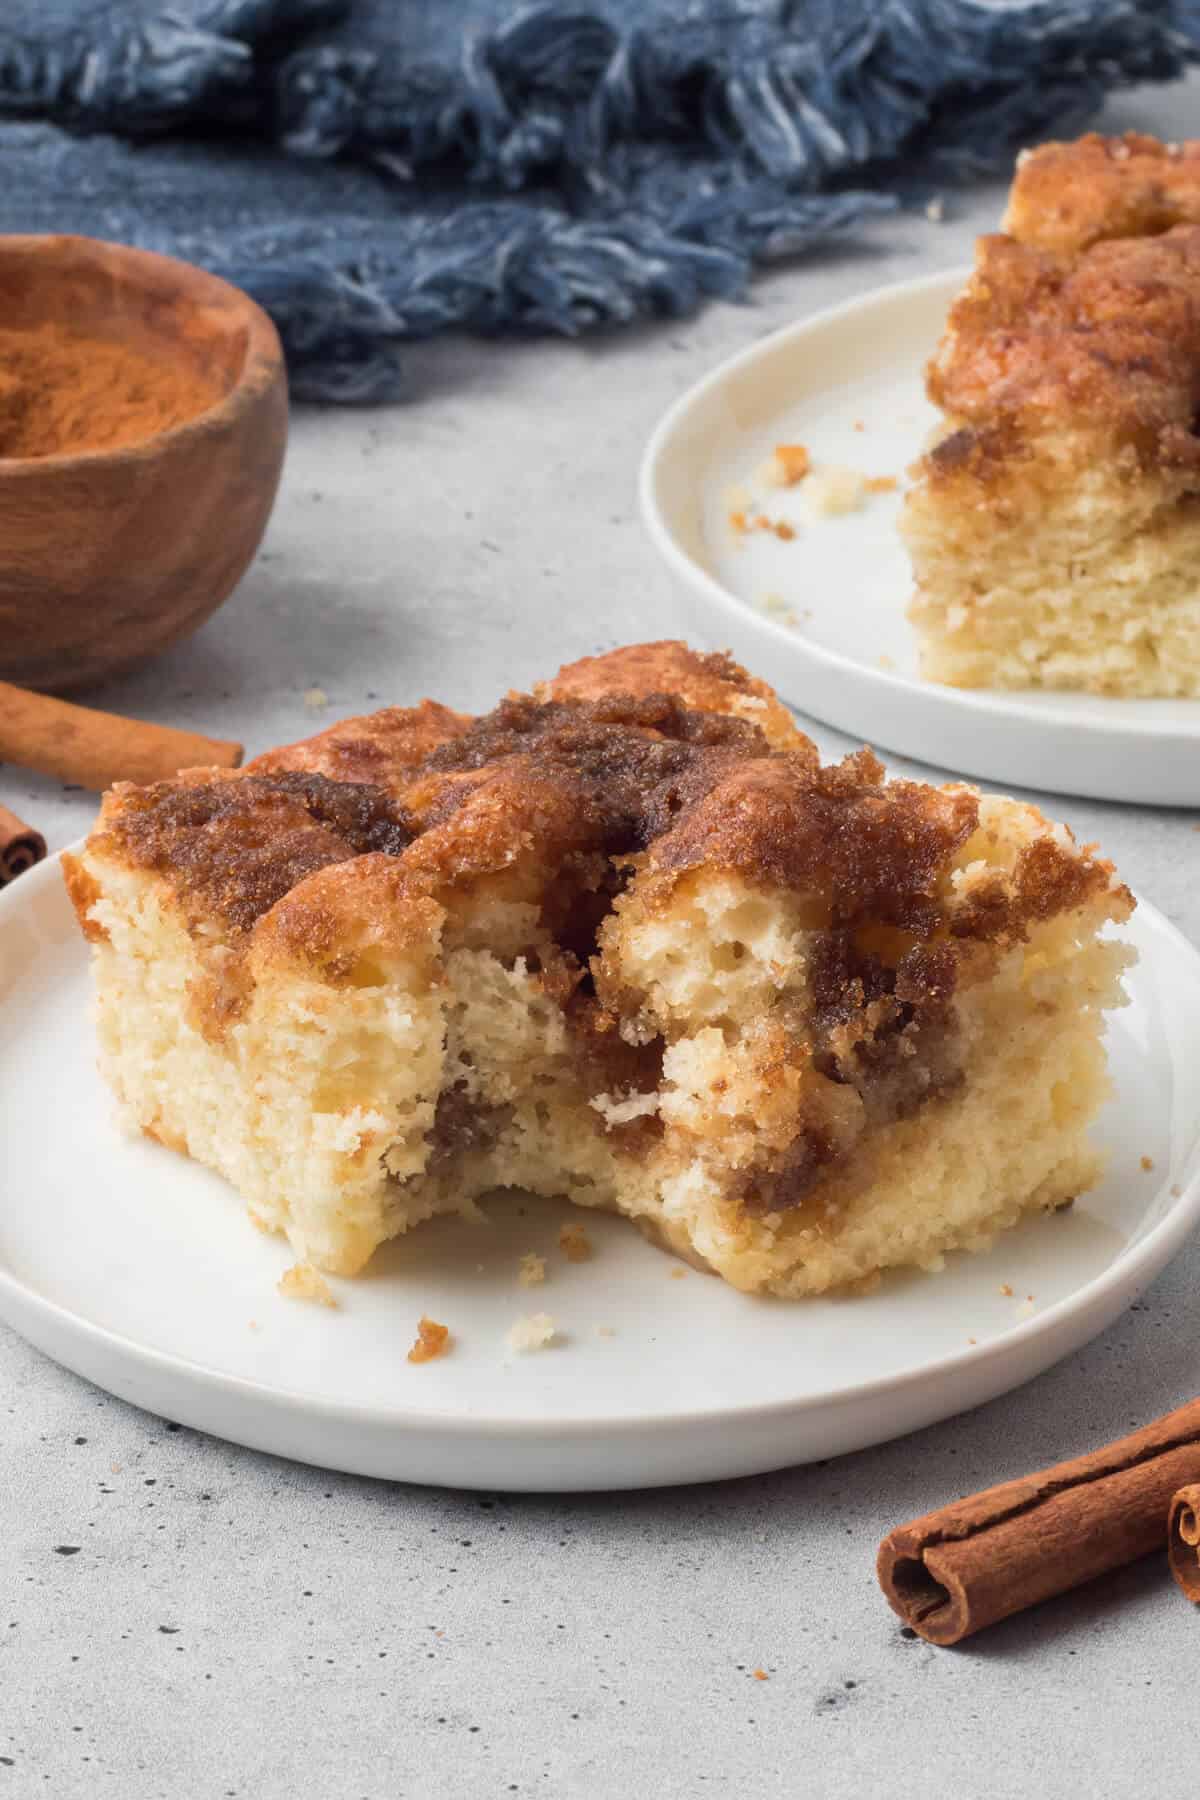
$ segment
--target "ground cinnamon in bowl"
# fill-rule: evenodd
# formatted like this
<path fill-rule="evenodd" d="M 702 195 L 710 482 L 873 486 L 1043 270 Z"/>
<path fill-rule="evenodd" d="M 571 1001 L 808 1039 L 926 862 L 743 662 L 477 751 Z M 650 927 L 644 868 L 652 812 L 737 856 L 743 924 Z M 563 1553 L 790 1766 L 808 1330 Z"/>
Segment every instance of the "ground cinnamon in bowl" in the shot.
<path fill-rule="evenodd" d="M 221 398 L 229 383 L 218 370 L 204 372 L 115 339 L 70 332 L 58 323 L 47 322 L 28 329 L 0 328 L 0 458 L 29 459 L 118 448 L 143 442 L 203 412 Z"/>

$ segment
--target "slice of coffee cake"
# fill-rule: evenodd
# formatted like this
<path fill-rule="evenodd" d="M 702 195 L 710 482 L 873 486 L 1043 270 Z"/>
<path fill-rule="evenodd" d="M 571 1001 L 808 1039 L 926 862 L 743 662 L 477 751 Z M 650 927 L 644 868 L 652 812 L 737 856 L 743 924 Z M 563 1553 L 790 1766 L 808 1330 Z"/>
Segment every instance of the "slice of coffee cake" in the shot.
<path fill-rule="evenodd" d="M 150 788 L 117 787 L 81 855 L 66 859 L 68 886 L 94 953 L 102 1065 L 133 1127 L 224 1172 L 262 1227 L 286 1233 L 300 1259 L 345 1275 L 360 1269 L 378 1244 L 436 1213 L 468 1210 L 488 1189 L 516 1186 L 627 1214 L 659 1241 L 745 1289 L 799 1296 L 983 1243 L 1026 1211 L 1059 1206 L 1093 1182 L 1098 1164 L 1084 1132 L 1107 1090 L 1101 1030 L 1130 952 L 1099 934 L 1133 904 L 1108 865 L 1026 804 L 885 778 L 867 750 L 827 768 L 769 689 L 731 662 L 668 642 L 587 659 L 475 721 L 430 703 L 349 722 L 230 774 L 199 769 Z"/>
<path fill-rule="evenodd" d="M 919 635 L 922 673 L 931 680 L 964 687 L 1075 689 L 1115 695 L 1200 696 L 1200 297 L 1200 142 L 1175 147 L 1130 134 L 1041 147 L 1020 159 L 1002 233 L 979 239 L 973 276 L 951 310 L 945 336 L 928 370 L 927 393 L 945 414 L 944 431 L 917 467 L 901 524 L 917 582 L 910 615 Z"/>

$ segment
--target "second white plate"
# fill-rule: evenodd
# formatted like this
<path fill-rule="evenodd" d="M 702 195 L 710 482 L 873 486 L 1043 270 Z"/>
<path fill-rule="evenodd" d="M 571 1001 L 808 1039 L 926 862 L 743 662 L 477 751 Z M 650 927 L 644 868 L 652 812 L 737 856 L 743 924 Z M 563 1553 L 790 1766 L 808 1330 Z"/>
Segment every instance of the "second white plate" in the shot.
<path fill-rule="evenodd" d="M 1132 1004 L 1111 1021 L 1111 1058 L 1118 1095 L 1097 1126 L 1112 1155 L 1106 1180 L 1067 1213 L 1029 1221 L 980 1256 L 953 1256 L 942 1274 L 892 1274 L 873 1295 L 786 1303 L 748 1297 L 661 1254 L 621 1220 L 586 1214 L 594 1260 L 574 1266 L 560 1254 L 557 1229 L 571 1209 L 509 1195 L 489 1204 L 487 1225 L 440 1220 L 383 1251 L 360 1280 L 338 1283 L 336 1312 L 279 1297 L 275 1283 L 290 1259 L 285 1244 L 254 1232 L 235 1193 L 215 1175 L 155 1144 L 121 1136 L 94 1064 L 87 959 L 55 862 L 29 873 L 0 895 L 0 1142 L 4 1147 L 0 1240 L 0 1317 L 54 1358 L 133 1403 L 262 1450 L 373 1476 L 509 1490 L 628 1488 L 752 1473 L 877 1443 L 991 1398 L 1036 1374 L 1104 1328 L 1156 1274 L 1200 1218 L 1200 956 L 1150 907 L 1140 907 L 1127 930 L 1142 958 L 1128 978 Z M 405 1360 L 422 1312 L 448 1324 L 456 1340 L 450 1356 L 420 1367 Z M 505 1340 L 513 1320 L 537 1310 L 554 1316 L 560 1338 L 544 1352 L 515 1354 Z M 531 1291 L 517 1285 L 518 1258 L 530 1249 L 545 1255 L 550 1280 Z"/>
<path fill-rule="evenodd" d="M 920 681 L 906 607 L 913 583 L 896 529 L 900 493 L 874 495 L 860 511 L 811 523 L 805 516 L 802 488 L 763 495 L 765 512 L 798 528 L 791 540 L 730 529 L 731 489 L 758 489 L 753 475 L 777 443 L 803 443 L 817 463 L 852 467 L 872 476 L 900 477 L 919 454 L 936 415 L 923 395 L 923 373 L 965 269 L 884 289 L 775 333 L 722 366 L 683 397 L 660 424 L 646 451 L 641 474 L 641 511 L 652 538 L 693 610 L 698 629 L 710 642 L 730 646 L 755 672 L 766 672 L 787 701 L 871 745 L 992 782 L 1147 804 L 1200 805 L 1200 701 L 1126 700 L 1093 695 L 959 690 Z M 763 613 L 769 595 L 795 616 L 791 625 Z"/>

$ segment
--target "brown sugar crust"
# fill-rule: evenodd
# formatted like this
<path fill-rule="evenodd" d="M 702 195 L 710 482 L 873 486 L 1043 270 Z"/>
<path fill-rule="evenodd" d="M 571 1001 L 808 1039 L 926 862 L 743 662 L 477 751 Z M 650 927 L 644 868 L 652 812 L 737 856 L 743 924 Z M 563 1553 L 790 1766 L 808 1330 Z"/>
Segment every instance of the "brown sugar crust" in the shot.
<path fill-rule="evenodd" d="M 998 233 L 978 240 L 975 272 L 950 312 L 947 335 L 928 372 L 929 397 L 962 426 L 925 458 L 931 476 L 972 473 L 981 477 L 1020 447 L 1023 432 L 1088 427 L 1130 446 L 1141 464 L 1191 469 L 1200 465 L 1200 441 L 1192 432 L 1200 381 L 1200 226 L 1184 225 L 1153 238 L 1100 241 L 1077 258 L 1026 246 Z"/>
<path fill-rule="evenodd" d="M 734 869 L 775 886 L 825 898 L 828 925 L 838 929 L 867 917 L 915 930 L 925 930 L 941 911 L 936 885 L 950 860 L 978 824 L 978 798 L 967 789 L 941 790 L 912 782 L 885 783 L 885 768 L 865 749 L 828 768 L 818 768 L 807 758 L 784 753 L 735 769 L 722 786 L 689 811 L 654 848 L 650 867 L 667 872 L 705 865 Z"/>
<path fill-rule="evenodd" d="M 216 917 L 237 936 L 274 911 L 272 935 L 292 951 L 327 960 L 352 924 L 410 909 L 434 917 L 437 897 L 487 875 L 506 874 L 514 896 L 537 902 L 566 959 L 542 978 L 570 993 L 632 868 L 640 873 L 635 897 L 619 903 L 647 912 L 667 903 L 678 877 L 697 867 L 737 871 L 755 883 L 804 895 L 813 927 L 852 932 L 865 922 L 906 934 L 914 945 L 940 937 L 1009 942 L 1031 919 L 1080 904 L 1109 880 L 1109 867 L 1043 838 L 1023 852 L 1012 875 L 975 885 L 968 901 L 947 901 L 946 872 L 979 821 L 974 792 L 884 779 L 884 767 L 866 750 L 822 770 L 813 744 L 796 733 L 800 748 L 773 751 L 758 725 L 725 711 L 702 711 L 669 694 L 604 691 L 599 669 L 587 678 L 598 698 L 543 701 L 512 695 L 488 716 L 469 722 L 413 767 L 405 744 L 402 770 L 383 769 L 379 785 L 334 781 L 320 774 L 198 771 L 141 790 L 122 784 L 109 797 L 91 847 L 99 853 L 165 875 L 188 915 Z M 728 659 L 696 657 L 698 688 Z M 913 963 L 903 978 L 921 985 L 921 965 Z"/>
<path fill-rule="evenodd" d="M 641 696 L 660 693 L 675 695 L 689 708 L 710 713 L 732 713 L 756 721 L 773 747 L 798 749 L 809 742 L 767 684 L 749 675 L 727 652 L 697 653 L 681 640 L 662 640 L 623 648 L 600 656 L 584 658 L 564 667 L 552 681 L 536 686 L 536 698 L 593 700 L 618 692 Z"/>
<path fill-rule="evenodd" d="M 177 895 L 191 911 L 218 916 L 234 933 L 249 932 L 257 920 L 303 880 L 325 866 L 377 852 L 397 857 L 411 841 L 412 833 L 402 813 L 382 788 L 339 782 L 307 774 L 245 775 L 193 770 L 189 775 L 140 789 L 122 783 L 109 797 L 93 847 L 138 867 L 168 875 Z"/>
<path fill-rule="evenodd" d="M 1002 228 L 1008 235 L 1028 245 L 1056 252 L 1077 253 L 1102 240 L 1159 235 L 1177 225 L 1200 223 L 1200 140 L 1168 145 L 1148 135 L 1132 132 L 1112 138 L 1092 132 L 1073 142 L 1048 142 L 1020 156 Z"/>
<path fill-rule="evenodd" d="M 337 781 L 397 787 L 411 771 L 419 767 L 438 746 L 469 728 L 471 718 L 427 698 L 414 708 L 385 708 L 373 714 L 344 720 L 309 739 L 264 753 L 246 766 L 245 774 L 297 771 L 319 774 Z"/>

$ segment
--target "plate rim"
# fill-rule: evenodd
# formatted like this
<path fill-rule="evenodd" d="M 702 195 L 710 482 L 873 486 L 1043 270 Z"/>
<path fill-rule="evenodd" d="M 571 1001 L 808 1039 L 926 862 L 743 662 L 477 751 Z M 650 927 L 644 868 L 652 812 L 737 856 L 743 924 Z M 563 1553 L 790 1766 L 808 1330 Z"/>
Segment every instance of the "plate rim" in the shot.
<path fill-rule="evenodd" d="M 972 272 L 970 264 L 886 284 L 816 311 L 773 331 L 725 359 L 685 390 L 660 418 L 642 452 L 636 481 L 641 521 L 657 553 L 679 581 L 717 609 L 739 629 L 754 629 L 766 644 L 782 645 L 815 675 L 830 671 L 865 685 L 867 691 L 920 698 L 963 721 L 985 715 L 993 719 L 1069 731 L 1104 741 L 1114 734 L 1176 749 L 1200 748 L 1200 700 L 1194 701 L 1195 717 L 1162 725 L 1151 719 L 1135 720 L 1074 715 L 1060 706 L 1060 692 L 1048 690 L 1045 700 L 1029 701 L 1034 690 L 967 689 L 920 680 L 862 662 L 787 629 L 780 621 L 757 613 L 687 552 L 665 517 L 657 496 L 659 469 L 675 451 L 675 442 L 696 407 L 743 369 L 826 327 L 910 298 L 943 291 L 947 300 L 957 293 Z M 1119 708 L 1126 696 L 1105 696 Z"/>
<path fill-rule="evenodd" d="M 157 1375 L 268 1405 L 273 1410 L 305 1419 L 434 1438 L 447 1445 L 466 1440 L 511 1438 L 540 1443 L 573 1443 L 616 1435 L 674 1434 L 731 1420 L 739 1427 L 761 1426 L 842 1406 L 856 1406 L 990 1366 L 1087 1311 L 1101 1310 L 1122 1287 L 1136 1293 L 1165 1267 L 1200 1223 L 1200 1162 L 1160 1218 L 1147 1232 L 1083 1285 L 985 1344 L 969 1345 L 909 1368 L 833 1390 L 742 1406 L 720 1406 L 644 1416 L 594 1415 L 582 1420 L 569 1415 L 507 1419 L 334 1401 L 219 1368 L 176 1352 L 148 1344 L 89 1318 L 28 1285 L 0 1262 L 0 1320 L 29 1342 L 18 1315 L 27 1311 L 60 1337 L 81 1339 L 132 1366 L 151 1367 Z M 76 840 L 0 892 L 0 933 L 16 913 L 60 881 L 61 855 L 77 852 L 83 840 Z M 1135 921 L 1200 970 L 1200 950 L 1153 903 L 1136 897 Z M 81 957 L 87 950 L 81 938 L 75 948 Z M 1051 1357 L 1047 1369 L 1063 1358 Z"/>

